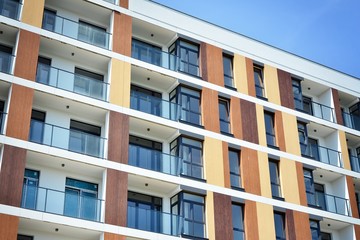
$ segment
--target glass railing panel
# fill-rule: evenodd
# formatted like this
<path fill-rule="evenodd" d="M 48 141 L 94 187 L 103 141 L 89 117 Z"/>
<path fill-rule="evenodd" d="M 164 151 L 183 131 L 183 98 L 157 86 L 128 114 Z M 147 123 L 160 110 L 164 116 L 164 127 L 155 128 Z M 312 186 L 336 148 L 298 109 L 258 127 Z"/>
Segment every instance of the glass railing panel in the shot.
<path fill-rule="evenodd" d="M 352 171 L 360 172 L 360 158 L 356 156 L 350 155 L 349 158 L 350 156 L 351 167 Z"/>
<path fill-rule="evenodd" d="M 0 112 L 0 135 L 3 135 L 5 131 L 5 123 L 6 113 L 2 112 Z"/>
<path fill-rule="evenodd" d="M 321 192 L 316 192 L 314 193 L 306 191 L 307 198 L 308 204 L 309 206 L 324 210 L 330 212 L 331 212 L 343 215 L 350 216 L 349 200 L 344 198 L 339 197 Z"/>
<path fill-rule="evenodd" d="M 55 87 L 61 89 L 77 93 L 81 95 L 87 96 L 93 98 L 105 101 L 107 93 L 107 88 L 108 84 L 102 81 L 101 81 L 87 77 L 56 68 L 52 67 L 48 65 L 39 63 L 37 69 L 36 82 L 40 83 Z"/>
<path fill-rule="evenodd" d="M 110 34 L 97 28 L 68 19 L 52 14 L 53 13 L 44 12 L 43 30 L 45 29 L 71 38 L 97 46 L 102 48 L 109 49 L 109 44 Z"/>
<path fill-rule="evenodd" d="M 180 231 L 182 224 L 183 218 L 177 215 L 172 214 L 159 211 L 132 206 L 128 206 L 127 217 L 127 227 L 147 231 L 169 235 L 177 236 L 180 235 Z"/>
<path fill-rule="evenodd" d="M 101 208 L 103 200 L 83 195 L 64 192 L 56 190 L 29 185 L 24 184 L 23 187 L 22 194 L 21 207 L 34 210 L 77 218 L 93 221 L 101 222 Z"/>
<path fill-rule="evenodd" d="M 0 50 L 0 72 L 7 73 L 5 74 L 10 74 L 12 73 L 12 69 L 13 61 L 15 57 L 12 55 L 8 53 L 2 52 Z"/>
<path fill-rule="evenodd" d="M 180 174 L 180 170 L 181 166 L 180 167 L 181 159 L 175 156 L 163 153 L 159 151 L 139 146 L 133 144 L 129 144 L 129 165 L 164 173 L 177 176 Z"/>
<path fill-rule="evenodd" d="M 60 127 L 35 120 L 31 120 L 30 133 L 29 137 L 29 141 L 41 144 L 59 148 L 83 154 L 101 158 L 104 158 L 104 147 L 105 139 L 98 136 L 70 129 Z"/>
<path fill-rule="evenodd" d="M 341 154 L 339 151 L 313 144 L 306 144 L 300 143 L 301 152 L 303 156 L 311 158 L 315 160 L 320 161 L 324 163 L 343 168 L 343 164 Z"/>
<path fill-rule="evenodd" d="M 328 106 L 312 101 L 311 103 L 312 105 L 312 113 L 308 113 L 318 118 L 320 118 L 328 121 L 335 122 L 334 113 L 334 109 Z"/>
<path fill-rule="evenodd" d="M 8 0 L 0 0 L 0 15 L 14 19 L 19 20 L 20 16 L 20 14 L 21 4 L 18 2 L 20 1 Z"/>
<path fill-rule="evenodd" d="M 344 112 L 342 113 L 343 117 L 344 125 L 350 128 L 360 131 L 360 116 L 355 115 Z"/>

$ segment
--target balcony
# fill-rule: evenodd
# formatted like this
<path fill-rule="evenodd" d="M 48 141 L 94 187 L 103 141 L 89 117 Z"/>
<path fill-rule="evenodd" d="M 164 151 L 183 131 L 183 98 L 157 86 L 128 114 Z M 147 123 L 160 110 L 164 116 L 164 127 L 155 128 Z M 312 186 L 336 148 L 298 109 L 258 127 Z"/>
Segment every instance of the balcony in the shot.
<path fill-rule="evenodd" d="M 294 98 L 295 108 L 297 110 L 313 116 L 322 119 L 332 122 L 336 122 L 335 121 L 334 109 L 330 107 L 323 104 L 312 101 L 310 98 L 303 97 L 305 98 L 301 99 Z"/>
<path fill-rule="evenodd" d="M 78 153 L 91 156 L 100 158 L 104 158 L 104 144 L 106 139 L 102 138 L 98 136 L 75 130 L 71 129 L 67 129 L 62 127 L 56 126 L 32 119 L 30 129 L 29 141 L 45 145 L 67 150 Z"/>
<path fill-rule="evenodd" d="M 81 22 L 77 22 L 54 14 L 53 12 L 44 10 L 43 23 L 42 28 L 46 30 L 60 34 L 92 45 L 103 48 L 109 49 L 109 41 L 111 34 L 106 32 L 105 29 L 100 28 L 92 25 Z"/>
<path fill-rule="evenodd" d="M 11 18 L 19 21 L 20 15 L 21 4 L 19 2 L 19 0 L 18 1 L 14 0 L 0 0 L 0 15 Z"/>
<path fill-rule="evenodd" d="M 316 192 L 314 193 L 310 192 L 306 192 L 307 196 L 308 205 L 311 207 L 317 208 L 326 211 L 343 215 L 350 216 L 351 216 L 350 211 L 349 204 L 350 204 L 348 199 L 343 198 L 328 194 L 321 192 Z"/>
<path fill-rule="evenodd" d="M 61 191 L 24 184 L 23 187 L 22 194 L 21 207 L 38 211 L 55 214 L 81 219 L 100 222 L 101 220 L 101 207 L 103 204 L 103 200 L 94 197 L 88 196 L 84 193 L 80 195 L 76 193 L 68 191 L 63 192 Z"/>
<path fill-rule="evenodd" d="M 359 156 L 349 155 L 351 166 L 351 168 L 353 171 L 360 172 L 360 158 L 358 157 Z"/>
<path fill-rule="evenodd" d="M 342 112 L 342 113 L 344 124 L 347 127 L 360 131 L 360 116 L 354 115 L 355 114 L 350 114 L 346 112 Z"/>
<path fill-rule="evenodd" d="M 313 144 L 306 144 L 300 143 L 301 152 L 302 156 L 331 165 L 343 168 L 343 163 L 341 153 L 339 151 L 321 146 Z"/>
<path fill-rule="evenodd" d="M 76 93 L 96 99 L 105 101 L 107 94 L 107 88 L 108 84 L 102 81 L 97 80 L 89 77 L 76 74 L 44 64 L 38 63 L 37 69 L 36 82 L 61 89 Z"/>
<path fill-rule="evenodd" d="M 12 70 L 13 62 L 15 58 L 16 57 L 8 53 L 2 52 L 0 50 L 0 72 L 2 72 L 8 74 L 12 74 Z"/>
<path fill-rule="evenodd" d="M 4 129 L 5 123 L 6 113 L 2 112 L 0 112 L 0 135 L 3 135 L 4 133 L 5 127 Z"/>

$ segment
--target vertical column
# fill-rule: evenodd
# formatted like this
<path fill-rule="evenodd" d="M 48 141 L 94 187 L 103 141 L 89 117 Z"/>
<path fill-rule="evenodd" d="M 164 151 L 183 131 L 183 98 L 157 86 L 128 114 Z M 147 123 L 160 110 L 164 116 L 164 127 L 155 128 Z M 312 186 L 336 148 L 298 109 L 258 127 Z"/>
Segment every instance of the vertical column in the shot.
<path fill-rule="evenodd" d="M 129 0 L 120 0 L 119 5 L 121 6 L 119 7 L 127 8 L 128 10 L 129 6 Z"/>
<path fill-rule="evenodd" d="M 215 234 L 215 239 L 231 240 L 233 239 L 232 222 L 232 208 L 231 197 L 229 196 L 216 193 L 214 193 L 213 200 L 215 208 L 214 207 L 214 212 Z"/>
<path fill-rule="evenodd" d="M 113 58 L 111 64 L 111 74 L 110 97 L 110 103 L 125 107 L 130 107 L 130 97 L 131 75 L 131 67 L 130 63 L 124 62 Z"/>
<path fill-rule="evenodd" d="M 281 104 L 280 97 L 278 77 L 277 73 L 278 75 L 277 69 L 269 65 L 265 65 L 264 68 L 264 79 L 265 85 L 268 101 L 276 104 L 279 105 Z"/>
<path fill-rule="evenodd" d="M 219 140 L 208 137 L 205 137 L 204 144 L 204 159 L 207 161 L 204 161 L 207 181 L 209 184 L 213 184 L 219 186 L 224 186 L 225 184 L 224 167 L 224 163 L 220 160 L 223 159 L 222 146 L 222 142 Z"/>
<path fill-rule="evenodd" d="M 27 0 L 23 2 L 22 18 L 21 20 L 22 22 L 41 28 L 42 24 L 43 12 L 44 10 L 45 0 Z"/>
<path fill-rule="evenodd" d="M 309 218 L 308 214 L 291 210 L 286 210 L 286 237 L 287 239 L 296 240 L 311 239 L 311 234 L 310 227 Z"/>
<path fill-rule="evenodd" d="M 262 240 L 275 239 L 275 227 L 274 223 L 273 206 L 257 202 L 256 205 L 257 206 L 258 218 L 259 239 Z"/>
<path fill-rule="evenodd" d="M 339 95 L 338 90 L 332 88 L 331 90 L 332 92 L 332 96 L 334 107 L 335 115 L 336 121 L 337 123 L 342 125 L 344 124 L 343 121 L 341 110 L 339 98 Z"/>
<path fill-rule="evenodd" d="M 232 96 L 230 102 L 230 116 L 231 126 L 232 132 L 234 137 L 238 139 L 242 139 L 242 131 L 241 116 L 240 103 L 240 99 Z"/>
<path fill-rule="evenodd" d="M 11 239 L 17 239 L 18 226 L 19 222 L 19 218 L 17 217 L 8 215 L 0 214 L 0 235 L 2 239 L 10 240 Z"/>
<path fill-rule="evenodd" d="M 280 95 L 281 105 L 288 108 L 294 109 L 294 99 L 292 87 L 292 82 L 290 73 L 286 72 L 282 70 L 278 69 L 277 72 L 278 77 L 279 91 Z"/>
<path fill-rule="evenodd" d="M 246 61 L 246 65 L 247 81 L 248 91 L 248 95 L 255 97 L 256 97 L 255 85 L 254 74 L 253 65 L 253 61 L 251 59 L 247 58 L 244 60 Z"/>
<path fill-rule="evenodd" d="M 248 90 L 247 71 L 246 62 L 246 58 L 240 55 L 236 54 L 234 54 L 233 64 L 234 78 L 235 85 L 238 91 L 244 94 L 245 94 L 249 95 Z"/>
<path fill-rule="evenodd" d="M 258 225 L 259 217 L 263 217 L 262 215 L 257 208 L 257 203 L 249 200 L 245 200 L 244 213 L 244 221 L 245 239 L 257 240 L 261 238 L 259 238 L 259 233 L 261 230 Z"/>
<path fill-rule="evenodd" d="M 201 65 L 202 77 L 204 80 L 209 82 L 220 86 L 224 86 L 224 77 L 223 68 L 222 53 L 222 49 L 216 47 L 212 45 L 202 42 L 200 45 L 201 61 Z"/>
<path fill-rule="evenodd" d="M 245 100 L 240 99 L 240 104 L 241 116 L 242 130 L 242 134 L 243 140 L 251 142 L 257 144 L 259 143 L 258 132 L 257 119 L 256 104 Z"/>
<path fill-rule="evenodd" d="M 230 172 L 229 155 L 229 150 L 228 143 L 226 142 L 222 142 L 222 149 L 223 157 L 222 155 L 223 160 L 223 164 L 224 180 L 224 186 L 227 188 L 231 188 L 230 176 Z"/>
<path fill-rule="evenodd" d="M 132 29 L 132 18 L 129 16 L 122 13 L 116 12 L 114 12 L 114 17 L 113 38 L 113 51 L 120 54 L 128 56 L 131 56 L 131 51 Z M 124 4 L 122 0 L 121 0 L 120 4 Z"/>

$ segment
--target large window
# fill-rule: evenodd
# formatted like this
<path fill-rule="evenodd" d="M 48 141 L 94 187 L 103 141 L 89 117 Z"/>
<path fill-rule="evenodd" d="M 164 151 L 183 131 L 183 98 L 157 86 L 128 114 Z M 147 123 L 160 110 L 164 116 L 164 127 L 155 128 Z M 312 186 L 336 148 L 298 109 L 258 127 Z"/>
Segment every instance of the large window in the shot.
<path fill-rule="evenodd" d="M 240 189 L 242 188 L 241 171 L 240 165 L 241 167 L 240 160 L 240 153 L 238 150 L 230 149 L 229 150 L 229 159 L 230 173 L 230 177 L 231 187 L 236 189 Z"/>
<path fill-rule="evenodd" d="M 200 91 L 182 86 L 180 85 L 170 93 L 171 111 L 171 119 L 183 121 L 195 125 L 201 125 L 201 108 L 200 103 L 201 95 Z"/>
<path fill-rule="evenodd" d="M 180 175 L 198 179 L 203 179 L 203 172 L 202 149 L 202 142 L 197 140 L 185 137 L 180 136 L 170 144 L 171 151 L 171 155 L 177 156 L 182 160 L 177 164 L 180 164 L 178 168 L 180 171 Z"/>
<path fill-rule="evenodd" d="M 360 130 L 360 102 L 358 102 L 350 107 L 349 106 L 349 111 L 351 115 L 352 125 L 354 129 L 359 130 Z"/>
<path fill-rule="evenodd" d="M 0 3 L 0 15 L 1 15 L 14 19 L 18 19 L 19 17 L 20 4 L 20 0 L 1 0 Z"/>
<path fill-rule="evenodd" d="M 205 200 L 203 196 L 193 194 L 185 192 L 181 192 L 171 198 L 171 213 L 175 215 L 179 215 L 183 218 L 182 222 L 179 222 L 178 225 L 172 225 L 173 231 L 178 231 L 181 236 L 188 237 L 205 238 Z"/>
<path fill-rule="evenodd" d="M 39 56 L 38 59 L 37 69 L 36 78 L 36 82 L 37 82 L 49 85 L 47 84 L 49 84 L 51 69 L 51 59 L 45 57 Z"/>
<path fill-rule="evenodd" d="M 319 208 L 325 210 L 327 209 L 325 195 L 325 190 L 324 185 L 320 184 L 314 182 L 313 175 L 312 171 L 308 169 L 303 169 L 304 175 L 305 186 L 306 190 L 307 200 L 309 206 Z"/>
<path fill-rule="evenodd" d="M 33 108 L 31 117 L 30 134 L 29 139 L 30 141 L 42 144 L 43 143 L 45 128 L 45 121 L 46 113 L 41 111 L 35 110 Z"/>
<path fill-rule="evenodd" d="M 275 231 L 276 235 L 276 240 L 286 240 L 285 223 L 285 214 L 280 212 L 274 212 Z"/>
<path fill-rule="evenodd" d="M 312 240 L 319 240 L 320 238 L 320 226 L 318 221 L 314 220 L 311 220 L 310 218 L 310 227 Z"/>
<path fill-rule="evenodd" d="M 132 57 L 158 66 L 161 66 L 161 57 L 162 53 L 161 48 L 142 41 L 133 38 L 132 41 Z"/>
<path fill-rule="evenodd" d="M 56 15 L 56 11 L 48 9 L 44 9 L 43 19 L 42 24 L 42 28 L 46 30 L 48 30 L 54 32 L 55 30 L 56 24 L 56 20 L 57 16 Z"/>
<path fill-rule="evenodd" d="M 232 217 L 233 235 L 233 239 L 236 240 L 243 240 L 245 239 L 244 228 L 244 221 L 243 206 L 238 204 L 233 203 L 232 206 Z"/>
<path fill-rule="evenodd" d="M 263 72 L 263 67 L 258 65 L 254 65 L 253 72 L 254 70 L 254 76 L 255 86 L 256 96 L 259 98 L 266 98 L 264 85 Z"/>
<path fill-rule="evenodd" d="M 224 85 L 225 87 L 234 88 L 233 75 L 233 57 L 229 55 L 225 54 L 223 54 L 223 62 L 224 80 Z"/>
<path fill-rule="evenodd" d="M 162 143 L 142 138 L 134 136 L 130 136 L 129 139 L 130 144 L 129 145 L 129 164 L 135 166 L 156 171 L 160 171 L 162 167 Z"/>
<path fill-rule="evenodd" d="M 37 203 L 38 188 L 39 184 L 39 180 L 40 172 L 35 170 L 27 169 L 25 169 L 24 177 L 23 182 L 22 196 L 21 207 L 31 209 L 36 209 Z"/>
<path fill-rule="evenodd" d="M 161 110 L 162 110 L 161 106 L 162 102 L 161 93 L 146 89 L 138 86 L 132 85 L 131 86 L 131 98 L 130 107 L 133 109 L 158 116 L 161 116 L 162 112 Z"/>
<path fill-rule="evenodd" d="M 171 45 L 169 49 L 169 53 L 173 55 L 170 58 L 170 62 L 171 68 L 175 68 L 173 69 L 179 71 L 189 74 L 197 76 L 200 76 L 199 61 L 199 45 L 196 44 L 185 40 L 179 39 L 175 42 L 175 43 Z"/>
<path fill-rule="evenodd" d="M 230 104 L 229 100 L 220 98 L 218 102 L 219 105 L 220 131 L 223 133 L 231 134 L 230 119 Z"/>
<path fill-rule="evenodd" d="M 12 60 L 12 48 L 7 46 L 1 45 L 0 43 L 0 72 L 9 73 L 10 73 Z"/>
<path fill-rule="evenodd" d="M 275 198 L 282 198 L 281 187 L 280 183 L 279 172 L 278 161 L 274 160 L 269 160 L 269 164 L 270 180 L 271 184 L 272 196 Z"/>
<path fill-rule="evenodd" d="M 295 109 L 303 111 L 303 100 L 301 84 L 301 80 L 293 78 L 292 79 L 292 86 L 294 98 L 294 101 Z"/>
<path fill-rule="evenodd" d="M 98 46 L 103 47 L 107 47 L 107 36 L 106 29 L 102 27 L 96 26 L 87 22 L 81 20 L 79 21 L 78 38 L 81 42 L 82 41 Z"/>
<path fill-rule="evenodd" d="M 270 112 L 265 111 L 264 113 L 265 123 L 266 137 L 267 141 L 267 145 L 270 147 L 277 147 L 275 131 L 274 126 L 274 114 Z"/>
<path fill-rule="evenodd" d="M 75 69 L 74 88 L 74 92 L 84 95 L 99 98 L 101 99 L 103 97 L 104 87 L 104 76 L 100 74 L 89 71 L 76 67 Z"/>
<path fill-rule="evenodd" d="M 70 120 L 70 132 L 69 149 L 73 151 L 82 153 L 94 156 L 99 156 L 100 152 L 101 142 L 100 134 L 101 136 L 101 127 L 81 122 L 74 120 Z"/>
<path fill-rule="evenodd" d="M 312 158 L 316 160 L 320 160 L 320 156 L 318 142 L 317 140 L 312 138 L 308 137 L 306 124 L 302 122 L 298 122 L 297 124 L 298 130 L 298 134 L 301 152 L 302 155 L 308 157 Z"/>

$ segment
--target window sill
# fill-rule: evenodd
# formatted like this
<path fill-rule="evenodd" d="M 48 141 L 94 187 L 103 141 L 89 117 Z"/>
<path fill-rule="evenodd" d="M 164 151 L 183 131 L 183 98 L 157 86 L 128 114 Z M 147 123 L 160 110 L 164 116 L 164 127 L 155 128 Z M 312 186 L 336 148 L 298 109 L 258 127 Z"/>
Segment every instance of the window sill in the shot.
<path fill-rule="evenodd" d="M 245 192 L 245 189 L 241 187 L 231 186 L 231 189 L 243 192 Z"/>
<path fill-rule="evenodd" d="M 272 196 L 272 198 L 277 200 L 284 201 L 285 201 L 285 198 L 277 196 Z"/>
<path fill-rule="evenodd" d="M 206 183 L 206 180 L 205 179 L 192 176 L 187 175 L 182 173 L 180 173 L 180 177 L 187 178 L 193 180 L 200 181 Z"/>
<path fill-rule="evenodd" d="M 268 98 L 261 96 L 255 96 L 258 98 L 265 101 L 268 101 Z"/>
<path fill-rule="evenodd" d="M 278 150 L 280 150 L 280 148 L 279 147 L 274 145 L 269 145 L 268 143 L 267 147 Z"/>
<path fill-rule="evenodd" d="M 221 134 L 226 135 L 230 137 L 234 137 L 234 135 L 233 134 L 228 132 L 220 131 Z"/>
<path fill-rule="evenodd" d="M 192 126 L 197 127 L 204 129 L 204 126 L 199 124 L 193 123 L 183 120 L 179 119 L 178 121 L 181 123 L 184 123 Z"/>
<path fill-rule="evenodd" d="M 182 232 L 181 237 L 194 240 L 208 240 L 208 238 L 202 237 L 198 237 L 190 235 L 184 234 Z"/>
<path fill-rule="evenodd" d="M 232 90 L 237 91 L 237 88 L 236 88 L 232 86 L 224 85 L 225 88 Z"/>

